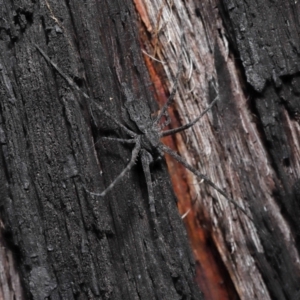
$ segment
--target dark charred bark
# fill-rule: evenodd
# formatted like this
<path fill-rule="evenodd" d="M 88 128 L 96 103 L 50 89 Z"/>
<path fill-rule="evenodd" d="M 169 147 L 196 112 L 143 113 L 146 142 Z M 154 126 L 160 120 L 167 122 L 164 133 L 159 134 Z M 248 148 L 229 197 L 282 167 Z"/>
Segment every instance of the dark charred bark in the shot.
<path fill-rule="evenodd" d="M 33 43 L 38 44 L 81 88 L 119 120 L 126 123 L 126 117 L 122 108 L 125 100 L 120 83 L 127 82 L 137 97 L 148 104 L 154 113 L 157 107 L 151 94 L 152 89 L 141 54 L 142 47 L 157 99 L 162 103 L 174 82 L 179 56 L 183 51 L 183 73 L 181 77 L 175 106 L 170 111 L 174 126 L 188 122 L 201 113 L 218 94 L 219 102 L 192 130 L 164 141 L 176 149 L 193 165 L 206 174 L 248 211 L 253 221 L 206 185 L 200 185 L 191 174 L 168 158 L 168 163 L 181 214 L 187 213 L 185 221 L 197 264 L 196 279 L 207 299 L 299 299 L 300 270 L 299 265 L 300 170 L 299 139 L 299 66 L 299 22 L 300 4 L 296 1 L 179 1 L 135 0 L 136 14 L 131 1 L 69 1 L 64 4 L 46 0 L 35 3 L 24 1 L 2 5 L 0 24 L 0 110 L 1 176 L 0 181 L 2 230 L 5 248 L 1 255 L 2 264 L 6 270 L 0 293 L 24 299 L 202 299 L 193 280 L 193 261 L 176 207 L 176 202 L 162 161 L 152 164 L 152 171 L 159 228 L 154 232 L 149 209 L 146 185 L 141 165 L 137 164 L 103 200 L 86 191 L 101 192 L 119 174 L 130 158 L 131 147 L 101 140 L 102 136 L 120 136 L 122 132 L 61 78 L 36 50 Z M 18 278 L 11 257 L 15 258 L 25 295 L 20 292 Z M 182 33 L 184 42 L 179 43 Z"/>
<path fill-rule="evenodd" d="M 194 278 L 194 263 L 163 160 L 152 165 L 156 209 L 159 227 L 154 231 L 149 208 L 146 185 L 141 165 L 137 164 L 105 198 L 94 196 L 87 191 L 100 192 L 117 176 L 126 165 L 131 154 L 131 148 L 123 145 L 101 140 L 102 136 L 121 136 L 121 131 L 87 100 L 78 93 L 73 91 L 63 78 L 47 63 L 34 46 L 36 44 L 67 74 L 72 77 L 78 86 L 104 107 L 121 122 L 126 122 L 122 108 L 125 100 L 121 90 L 121 82 L 127 82 L 132 88 L 134 95 L 147 103 L 154 112 L 156 108 L 150 92 L 148 77 L 138 42 L 136 16 L 132 1 L 70 1 L 62 2 L 46 1 L 5 1 L 1 8 L 0 27 L 0 80 L 1 204 L 1 218 L 6 239 L 17 263 L 26 299 L 202 299 Z M 15 299 L 22 299 L 19 292 Z"/>
<path fill-rule="evenodd" d="M 268 1 L 241 3 L 237 1 L 223 1 L 224 22 L 231 36 L 231 47 L 241 59 L 241 66 L 244 73 L 252 108 L 258 119 L 257 128 L 268 154 L 268 160 L 274 173 L 274 179 L 275 185 L 272 190 L 273 201 L 281 208 L 279 212 L 287 222 L 287 228 L 281 228 L 275 219 L 270 218 L 270 213 L 262 210 L 263 201 L 258 197 L 252 206 L 265 254 L 256 255 L 257 264 L 266 283 L 272 299 L 299 299 L 300 295 L 299 283 L 300 279 L 300 272 L 298 260 L 299 252 L 300 215 L 299 206 L 299 125 L 300 99 L 299 87 L 300 55 L 299 22 L 300 4 L 294 1 L 279 1 L 275 3 Z"/>

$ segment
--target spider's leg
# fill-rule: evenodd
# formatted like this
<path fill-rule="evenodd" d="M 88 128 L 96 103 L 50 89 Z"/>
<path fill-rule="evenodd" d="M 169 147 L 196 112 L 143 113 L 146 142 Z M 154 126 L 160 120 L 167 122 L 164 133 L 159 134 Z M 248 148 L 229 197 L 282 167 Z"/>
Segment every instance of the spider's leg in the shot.
<path fill-rule="evenodd" d="M 216 97 L 212 102 L 197 118 L 191 122 L 180 127 L 165 131 L 161 133 L 161 136 L 164 137 L 170 135 L 172 135 L 181 131 L 183 131 L 191 127 L 196 123 L 211 109 L 218 99 L 218 97 Z"/>
<path fill-rule="evenodd" d="M 104 109 L 101 105 L 97 103 L 94 99 L 90 98 L 91 101 L 92 99 L 92 102 L 104 115 L 110 119 L 118 126 L 124 130 L 129 136 L 133 137 L 133 138 L 137 136 L 137 134 L 129 129 L 121 123 L 114 117 Z"/>
<path fill-rule="evenodd" d="M 113 121 L 116 125 L 120 127 L 128 134 L 132 137 L 134 137 L 137 135 L 132 131 L 130 130 L 125 126 L 116 120 L 117 119 L 110 114 L 99 104 L 93 99 L 91 98 L 78 87 L 75 82 L 60 69 L 49 57 L 36 43 L 35 46 L 37 48 L 40 53 L 49 64 L 53 66 L 53 67 L 66 81 L 70 86 L 72 88 L 79 92 L 84 98 L 89 100 L 107 117 Z"/>
<path fill-rule="evenodd" d="M 179 78 L 179 76 L 182 70 L 182 62 L 180 62 L 180 66 L 177 72 L 175 79 L 174 85 L 172 89 L 171 93 L 166 103 L 164 104 L 155 120 L 154 119 L 154 123 L 158 123 L 162 117 L 164 115 L 165 115 L 167 109 L 172 103 L 177 90 Z M 182 60 L 181 56 L 180 59 L 181 60 Z"/>
<path fill-rule="evenodd" d="M 155 205 L 153 189 L 151 177 L 150 168 L 149 166 L 153 159 L 150 153 L 147 151 L 143 149 L 141 151 L 141 159 L 144 175 L 145 176 L 148 193 L 149 203 L 150 208 L 150 212 L 155 215 Z"/>
<path fill-rule="evenodd" d="M 170 95 L 166 103 L 164 104 L 155 120 L 154 119 L 154 123 L 158 123 L 162 117 L 166 112 L 167 109 L 172 103 L 177 90 L 179 79 L 180 74 L 182 73 L 183 65 L 183 51 L 181 51 L 178 61 L 178 69 L 175 78 L 174 84 Z M 180 39 L 181 41 L 181 45 L 183 48 L 183 34 L 182 34 Z"/>
<path fill-rule="evenodd" d="M 36 43 L 35 46 L 38 50 L 40 53 L 49 64 L 53 66 L 56 71 L 65 79 L 70 86 L 71 88 L 75 89 L 79 92 L 87 99 L 89 99 L 89 97 L 87 94 L 80 90 L 80 89 L 74 82 L 70 77 L 65 74 L 64 73 L 49 57 Z"/>
<path fill-rule="evenodd" d="M 99 193 L 94 193 L 89 191 L 90 194 L 93 195 L 104 197 L 110 190 L 114 188 L 114 187 L 117 183 L 126 173 L 128 171 L 132 168 L 135 163 L 138 156 L 139 152 L 141 148 L 139 140 L 138 141 L 137 139 L 136 144 L 132 152 L 131 160 L 123 170 L 116 178 L 103 192 Z"/>
<path fill-rule="evenodd" d="M 136 143 L 136 140 L 134 139 L 125 139 L 110 137 L 101 137 L 98 141 L 94 143 L 94 146 L 104 139 L 109 140 L 115 141 L 123 143 L 132 144 L 132 143 Z"/>
<path fill-rule="evenodd" d="M 129 144 L 136 143 L 136 140 L 134 139 L 124 139 L 120 138 L 108 137 L 101 137 L 100 141 L 101 140 L 104 140 L 102 139 L 108 140 L 115 141 L 123 143 L 125 143 Z"/>
<path fill-rule="evenodd" d="M 216 185 L 205 175 L 201 173 L 195 168 L 193 167 L 185 161 L 182 157 L 172 150 L 166 146 L 160 143 L 159 148 L 160 149 L 170 155 L 179 162 L 186 168 L 198 177 L 202 179 L 222 195 L 237 208 L 243 212 L 251 221 L 253 221 L 252 217 L 249 216 L 249 215 L 244 208 L 240 206 L 237 202 L 232 199 L 221 189 Z"/>
<path fill-rule="evenodd" d="M 166 118 L 166 121 L 164 123 L 160 124 L 160 130 L 162 130 L 171 123 L 171 120 L 169 115 L 167 112 L 164 114 Z"/>

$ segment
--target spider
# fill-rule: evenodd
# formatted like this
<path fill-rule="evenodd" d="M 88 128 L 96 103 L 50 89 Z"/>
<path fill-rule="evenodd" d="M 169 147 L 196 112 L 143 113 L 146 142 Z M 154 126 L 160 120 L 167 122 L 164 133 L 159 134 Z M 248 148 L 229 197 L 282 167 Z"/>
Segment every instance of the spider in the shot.
<path fill-rule="evenodd" d="M 163 144 L 160 140 L 163 137 L 175 134 L 191 127 L 199 121 L 213 106 L 217 102 L 218 98 L 217 96 L 206 109 L 195 119 L 189 123 L 177 128 L 164 131 L 162 130 L 168 123 L 168 119 L 165 123 L 161 124 L 162 117 L 167 114 L 167 109 L 173 101 L 176 93 L 180 71 L 180 66 L 178 69 L 173 88 L 167 101 L 163 106 L 156 118 L 152 118 L 149 107 L 143 102 L 135 99 L 126 83 L 122 83 L 123 91 L 126 97 L 125 107 L 131 120 L 136 124 L 139 132 L 137 133 L 128 128 L 117 120 L 98 103 L 80 89 L 69 76 L 65 75 L 61 69 L 50 59 L 38 45 L 35 45 L 38 50 L 47 62 L 66 80 L 70 87 L 80 92 L 82 96 L 92 102 L 104 115 L 110 119 L 130 137 L 126 139 L 110 137 L 104 137 L 104 139 L 117 141 L 122 143 L 135 145 L 133 147 L 130 161 L 124 169 L 106 189 L 100 193 L 89 192 L 90 194 L 103 197 L 114 187 L 135 164 L 138 157 L 140 157 L 148 191 L 149 204 L 151 213 L 155 215 L 155 203 L 151 178 L 150 165 L 156 157 L 162 157 L 163 153 L 167 153 L 180 163 L 187 169 L 222 195 L 231 203 L 245 214 L 248 218 L 252 220 L 244 208 L 240 206 L 237 202 L 232 199 L 220 188 L 215 184 L 205 175 L 201 173 L 195 168 L 189 164 L 178 154 Z"/>

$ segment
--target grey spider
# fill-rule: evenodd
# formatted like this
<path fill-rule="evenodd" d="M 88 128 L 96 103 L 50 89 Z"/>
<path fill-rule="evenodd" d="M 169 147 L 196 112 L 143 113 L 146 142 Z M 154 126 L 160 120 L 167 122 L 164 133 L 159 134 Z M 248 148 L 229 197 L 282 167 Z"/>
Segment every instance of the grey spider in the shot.
<path fill-rule="evenodd" d="M 70 87 L 75 89 L 83 95 L 87 99 L 93 103 L 104 115 L 110 119 L 130 137 L 128 139 L 109 137 L 104 137 L 104 139 L 111 140 L 134 145 L 130 161 L 120 174 L 116 178 L 105 190 L 100 193 L 88 192 L 94 195 L 104 197 L 123 177 L 135 164 L 138 156 L 140 156 L 144 174 L 145 176 L 148 192 L 150 212 L 155 215 L 155 204 L 150 169 L 150 165 L 153 160 L 153 156 L 162 156 L 164 152 L 167 153 L 180 163 L 187 169 L 212 187 L 236 207 L 242 211 L 246 216 L 252 220 L 244 208 L 231 198 L 205 175 L 201 173 L 195 168 L 189 164 L 179 155 L 168 147 L 161 143 L 160 138 L 183 131 L 191 127 L 200 120 L 200 118 L 208 112 L 219 98 L 216 97 L 208 107 L 195 119 L 191 122 L 180 127 L 174 129 L 163 131 L 161 130 L 169 123 L 160 124 L 162 117 L 167 114 L 167 109 L 173 101 L 177 88 L 180 71 L 180 67 L 177 73 L 172 91 L 167 101 L 162 108 L 156 118 L 152 119 L 149 107 L 144 102 L 134 99 L 132 94 L 126 83 L 122 83 L 123 90 L 126 97 L 125 107 L 131 120 L 135 123 L 140 133 L 134 132 L 118 121 L 99 104 L 80 89 L 69 76 L 65 75 L 61 69 L 50 59 L 38 45 L 35 45 L 38 50 L 47 62 L 66 80 Z"/>

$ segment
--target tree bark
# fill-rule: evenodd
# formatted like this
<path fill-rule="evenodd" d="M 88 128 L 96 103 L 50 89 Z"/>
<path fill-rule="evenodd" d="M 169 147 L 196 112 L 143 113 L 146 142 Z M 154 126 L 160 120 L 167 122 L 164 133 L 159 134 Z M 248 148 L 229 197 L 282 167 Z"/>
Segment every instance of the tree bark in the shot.
<path fill-rule="evenodd" d="M 181 49 L 174 50 L 174 39 L 184 32 L 184 61 L 183 74 L 173 111 L 173 124 L 185 124 L 192 120 L 206 108 L 216 95 L 220 98 L 216 106 L 191 130 L 187 130 L 183 136 L 179 135 L 170 143 L 194 166 L 206 174 L 246 210 L 253 220 L 231 205 L 215 191 L 184 170 L 174 168 L 174 161 L 168 161 L 169 168 L 174 175 L 172 180 L 179 202 L 179 209 L 182 214 L 188 212 L 185 221 L 197 263 L 197 280 L 207 299 L 299 299 L 299 187 L 299 60 L 299 4 L 294 1 L 258 1 L 184 1 L 168 1 L 136 1 L 145 30 L 152 35 L 153 51 L 150 45 L 148 55 L 160 61 L 168 81 L 172 84 L 176 68 L 176 58 Z"/>
<path fill-rule="evenodd" d="M 45 0 L 41 1 L 20 1 L 16 4 L 8 1 L 1 8 L 1 77 L 0 81 L 1 109 L 1 213 L 6 241 L 17 263 L 26 299 L 202 299 L 201 293 L 194 279 L 194 262 L 176 203 L 164 161 L 154 163 L 151 167 L 158 227 L 154 229 L 149 208 L 147 189 L 142 167 L 139 163 L 103 198 L 90 194 L 102 192 L 124 168 L 130 158 L 132 149 L 126 145 L 100 140 L 104 135 L 125 137 L 121 130 L 70 86 L 44 59 L 34 45 L 38 45 L 65 73 L 72 77 L 79 87 L 121 122 L 126 122 L 123 106 L 125 100 L 120 83 L 125 82 L 130 86 L 135 97 L 148 104 L 154 112 L 157 108 L 149 88 L 149 80 L 138 42 L 135 11 L 131 1 L 79 1 L 61 2 Z"/>
<path fill-rule="evenodd" d="M 190 130 L 164 140 L 242 206 L 251 218 L 230 204 L 226 199 L 167 156 L 167 163 L 177 197 L 179 212 L 183 215 L 196 263 L 196 280 L 207 299 L 299 299 L 299 190 L 299 19 L 299 4 L 295 1 L 207 1 L 190 1 L 134 0 L 136 14 L 131 1 L 96 1 L 57 3 L 45 0 L 34 3 L 23 1 L 16 4 L 6 2 L 1 11 L 0 70 L 1 215 L 6 253 L 0 257 L 8 261 L 1 292 L 17 299 L 186 299 L 202 299 L 193 278 L 194 261 L 191 256 L 164 163 L 158 161 L 151 167 L 159 227 L 157 233 L 153 230 L 144 175 L 139 162 L 103 200 L 86 191 L 102 192 L 126 165 L 131 155 L 131 147 L 100 140 L 104 136 L 122 136 L 122 132 L 78 93 L 73 91 L 34 48 L 37 43 L 81 88 L 119 120 L 126 123 L 123 106 L 125 100 L 120 83 L 127 82 L 137 98 L 148 103 L 153 113 L 157 110 L 152 91 L 160 107 L 166 100 L 179 67 L 178 60 L 182 52 L 183 66 L 175 102 L 169 111 L 173 128 L 187 123 L 197 116 L 218 96 L 218 103 Z M 18 274 L 10 257 L 15 258 L 25 295 L 20 290 Z"/>

